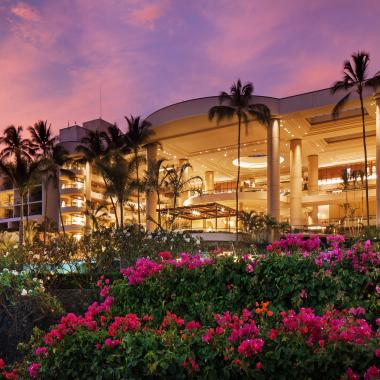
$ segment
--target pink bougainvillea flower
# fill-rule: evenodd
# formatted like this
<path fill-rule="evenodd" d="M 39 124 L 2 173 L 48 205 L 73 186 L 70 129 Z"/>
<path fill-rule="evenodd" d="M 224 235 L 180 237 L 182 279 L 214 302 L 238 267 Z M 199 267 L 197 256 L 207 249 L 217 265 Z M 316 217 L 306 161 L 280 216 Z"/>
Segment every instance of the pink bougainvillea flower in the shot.
<path fill-rule="evenodd" d="M 31 378 L 34 379 L 38 377 L 39 371 L 41 367 L 41 364 L 34 362 L 28 367 L 28 371 Z"/>

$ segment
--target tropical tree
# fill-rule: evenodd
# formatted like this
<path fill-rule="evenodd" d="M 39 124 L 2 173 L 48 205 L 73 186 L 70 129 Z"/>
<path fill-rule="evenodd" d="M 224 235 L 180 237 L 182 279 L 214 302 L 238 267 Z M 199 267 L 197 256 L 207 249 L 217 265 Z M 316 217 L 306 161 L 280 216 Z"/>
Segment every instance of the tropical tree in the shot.
<path fill-rule="evenodd" d="M 24 156 L 30 158 L 31 158 L 35 153 L 30 140 L 23 138 L 22 134 L 23 130 L 23 126 L 14 127 L 16 126 L 11 125 L 4 130 L 3 135 L 0 139 L 0 144 L 3 144 L 4 146 L 0 153 L 0 159 L 6 159 L 16 155 Z"/>
<path fill-rule="evenodd" d="M 368 78 L 368 66 L 370 59 L 369 54 L 365 52 L 359 52 L 351 55 L 351 59 L 344 62 L 343 67 L 343 79 L 334 83 L 331 89 L 332 94 L 343 91 L 346 93 L 333 108 L 332 115 L 334 119 L 338 118 L 340 113 L 348 101 L 354 93 L 358 94 L 360 100 L 362 128 L 362 135 L 364 154 L 365 188 L 366 206 L 366 215 L 367 227 L 370 223 L 369 205 L 368 186 L 368 160 L 366 138 L 365 115 L 363 96 L 363 91 L 368 88 L 374 90 L 380 85 L 380 72 L 371 78 Z"/>
<path fill-rule="evenodd" d="M 106 154 L 111 154 L 118 151 L 122 153 L 130 153 L 130 148 L 126 146 L 125 141 L 124 135 L 115 123 L 107 128 L 107 132 L 103 133 L 103 138 L 106 144 Z"/>
<path fill-rule="evenodd" d="M 12 183 L 13 187 L 17 192 L 19 197 L 20 205 L 19 241 L 19 249 L 21 254 L 24 238 L 24 201 L 26 196 L 31 188 L 39 183 L 41 176 L 41 160 L 37 159 L 33 160 L 27 156 L 17 153 L 13 159 L 4 160 L 4 159 L 0 160 L 0 170 Z"/>
<path fill-rule="evenodd" d="M 108 210 L 105 204 L 98 204 L 94 202 L 90 201 L 86 201 L 86 206 L 85 215 L 90 218 L 93 232 L 99 230 L 101 223 L 105 222 L 108 218 Z"/>
<path fill-rule="evenodd" d="M 47 121 L 40 120 L 32 126 L 27 128 L 30 133 L 31 137 L 31 146 L 35 151 L 35 153 L 40 154 L 45 158 L 50 153 L 54 146 L 58 141 L 57 137 L 52 135 L 51 124 L 47 125 Z"/>
<path fill-rule="evenodd" d="M 146 191 L 149 192 L 151 191 L 157 193 L 158 215 L 158 219 L 157 223 L 160 228 L 162 228 L 161 223 L 161 193 L 165 186 L 165 181 L 167 176 L 168 170 L 163 167 L 163 163 L 167 160 L 165 159 L 161 159 L 156 161 L 152 168 L 150 173 L 146 173 L 147 180 L 146 183 Z"/>
<path fill-rule="evenodd" d="M 28 128 L 31 136 L 31 145 L 34 150 L 35 155 L 36 154 L 45 160 L 49 158 L 50 160 L 52 157 L 52 152 L 55 146 L 58 141 L 58 138 L 52 135 L 51 124 L 49 126 L 46 121 L 40 120 L 31 127 Z M 47 216 L 48 194 L 49 196 L 48 190 L 49 174 L 50 172 L 45 170 L 44 173 L 45 175 L 42 176 L 45 196 L 44 203 L 44 220 L 43 226 L 44 228 L 43 237 L 44 245 L 46 242 L 46 236 L 48 223 L 47 222 Z"/>
<path fill-rule="evenodd" d="M 128 125 L 128 129 L 125 135 L 125 139 L 126 147 L 130 148 L 134 155 L 136 168 L 136 174 L 137 184 L 140 181 L 139 176 L 139 164 L 144 161 L 137 159 L 140 149 L 147 143 L 154 133 L 151 127 L 151 123 L 145 120 L 141 120 L 141 117 L 125 116 Z M 141 223 L 140 198 L 141 186 L 137 187 L 138 220 L 138 224 L 142 224 Z"/>
<path fill-rule="evenodd" d="M 174 226 L 174 221 L 177 216 L 176 214 L 177 202 L 180 195 L 186 191 L 189 185 L 198 183 L 203 184 L 203 179 L 199 176 L 194 176 L 188 177 L 187 172 L 192 166 L 188 161 L 177 168 L 164 168 L 165 171 L 163 183 L 164 186 L 168 191 L 172 197 L 173 201 L 173 217 L 171 223 L 172 229 Z M 201 193 L 202 184 L 201 186 L 200 184 L 198 192 Z"/>
<path fill-rule="evenodd" d="M 116 134 L 114 129 L 112 126 L 112 131 L 108 130 L 108 135 L 106 132 L 94 131 L 88 131 L 87 135 L 81 139 L 81 143 L 76 147 L 76 151 L 82 155 L 84 161 L 94 165 L 98 169 L 98 163 L 104 161 L 110 157 L 115 149 L 109 149 L 110 143 L 112 141 L 116 142 L 115 136 Z M 110 199 L 115 216 L 116 225 L 118 228 L 119 224 L 116 206 L 113 198 L 110 195 Z M 107 181 L 102 171 L 100 170 L 103 180 L 106 188 L 108 186 Z"/>
<path fill-rule="evenodd" d="M 240 166 L 241 138 L 241 126 L 243 122 L 247 132 L 250 119 L 256 120 L 265 126 L 269 126 L 271 115 L 269 108 L 263 104 L 252 104 L 253 98 L 253 93 L 254 89 L 253 84 L 249 82 L 243 85 L 242 86 L 240 79 L 230 87 L 230 93 L 221 92 L 219 96 L 219 105 L 212 107 L 209 111 L 209 119 L 211 120 L 216 119 L 218 124 L 224 120 L 230 120 L 237 116 L 237 134 L 238 166 L 237 170 L 236 191 L 235 199 L 236 219 L 236 242 L 238 239 L 239 205 Z"/>
<path fill-rule="evenodd" d="M 141 160 L 141 157 L 127 159 L 120 154 L 116 154 L 110 159 L 105 159 L 97 161 L 97 166 L 106 180 L 106 194 L 111 197 L 116 197 L 120 212 L 120 218 L 119 225 L 122 229 L 124 225 L 124 204 L 128 201 L 138 185 L 135 178 L 136 174 L 136 160 Z"/>
<path fill-rule="evenodd" d="M 65 175 L 71 179 L 75 179 L 75 175 L 72 170 L 64 168 L 65 164 L 71 161 L 67 150 L 61 145 L 55 143 L 45 158 L 42 159 L 41 164 L 40 171 L 41 175 L 44 179 L 46 185 L 46 189 L 48 189 L 48 184 L 51 183 L 56 191 L 60 194 L 60 185 L 59 183 L 60 175 Z M 65 228 L 62 213 L 60 196 L 59 195 L 58 209 L 63 235 L 65 235 Z M 46 222 L 47 194 L 45 197 L 45 207 L 44 240 L 44 245 L 46 242 L 47 224 Z"/>

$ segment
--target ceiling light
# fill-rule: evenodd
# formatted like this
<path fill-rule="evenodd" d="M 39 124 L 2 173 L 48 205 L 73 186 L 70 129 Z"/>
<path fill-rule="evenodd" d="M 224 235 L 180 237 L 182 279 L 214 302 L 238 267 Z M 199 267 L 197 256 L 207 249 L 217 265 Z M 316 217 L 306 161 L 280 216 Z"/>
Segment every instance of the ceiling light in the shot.
<path fill-rule="evenodd" d="M 267 166 L 267 156 L 265 155 L 256 155 L 254 156 L 249 156 L 241 157 L 240 160 L 240 167 L 243 168 L 259 169 L 266 168 Z M 232 161 L 232 162 L 234 166 L 238 166 L 238 160 L 237 158 Z M 280 156 L 280 163 L 284 162 L 284 157 Z"/>

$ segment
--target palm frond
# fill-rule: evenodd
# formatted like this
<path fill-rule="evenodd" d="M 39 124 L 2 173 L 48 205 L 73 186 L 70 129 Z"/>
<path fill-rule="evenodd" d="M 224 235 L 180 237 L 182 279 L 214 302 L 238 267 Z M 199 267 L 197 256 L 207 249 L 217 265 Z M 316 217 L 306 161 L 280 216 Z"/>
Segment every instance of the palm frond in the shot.
<path fill-rule="evenodd" d="M 217 124 L 226 119 L 232 119 L 236 113 L 236 109 L 230 106 L 220 105 L 216 105 L 218 106 L 215 106 L 210 109 L 208 114 L 209 120 L 214 120 L 212 119 L 216 118 Z"/>
<path fill-rule="evenodd" d="M 270 110 L 266 105 L 262 104 L 250 104 L 248 108 L 248 113 L 254 118 L 262 124 L 266 126 L 269 126 L 271 118 L 271 114 Z"/>
<path fill-rule="evenodd" d="M 351 95 L 351 92 L 349 92 L 349 93 L 339 100 L 338 102 L 334 107 L 332 111 L 332 116 L 334 120 L 338 119 L 340 113 L 343 108 L 348 101 Z"/>

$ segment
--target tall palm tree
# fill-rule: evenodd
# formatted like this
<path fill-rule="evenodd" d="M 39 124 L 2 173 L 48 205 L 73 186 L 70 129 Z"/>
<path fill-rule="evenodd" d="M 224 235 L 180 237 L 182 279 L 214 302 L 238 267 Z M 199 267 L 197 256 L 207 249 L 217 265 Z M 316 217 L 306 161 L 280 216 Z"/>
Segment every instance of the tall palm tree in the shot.
<path fill-rule="evenodd" d="M 50 151 L 45 158 L 42 159 L 40 170 L 41 174 L 45 180 L 47 189 L 49 183 L 52 183 L 54 188 L 58 192 L 59 196 L 58 209 L 63 235 L 65 235 L 65 228 L 63 220 L 61 205 L 59 180 L 61 174 L 67 176 L 71 179 L 75 179 L 75 175 L 73 171 L 69 169 L 66 169 L 63 167 L 65 163 L 70 162 L 70 158 L 67 150 L 61 145 L 57 144 L 52 146 Z M 44 234 L 44 245 L 46 241 L 47 225 L 45 218 Z M 47 204 L 46 200 L 47 196 L 45 196 L 45 212 L 47 208 Z M 45 213 L 45 217 L 46 219 L 46 211 Z"/>
<path fill-rule="evenodd" d="M 31 159 L 35 152 L 29 139 L 26 139 L 22 137 L 23 127 L 21 126 L 15 127 L 14 125 L 10 125 L 4 130 L 3 135 L 0 139 L 0 144 L 4 144 L 4 148 L 1 151 L 0 155 L 0 159 L 4 159 L 9 158 L 16 155 L 23 155 Z"/>
<path fill-rule="evenodd" d="M 129 149 L 126 145 L 125 142 L 124 135 L 115 123 L 107 128 L 107 132 L 103 133 L 103 138 L 106 144 L 106 154 L 111 154 L 115 151 L 119 151 L 123 153 L 129 153 Z"/>
<path fill-rule="evenodd" d="M 52 135 L 51 124 L 48 125 L 46 121 L 41 120 L 37 122 L 32 127 L 28 127 L 28 131 L 30 132 L 31 136 L 31 145 L 36 151 L 36 153 L 40 153 L 45 158 L 52 150 L 54 145 L 58 142 L 58 138 Z"/>
<path fill-rule="evenodd" d="M 31 135 L 31 145 L 35 151 L 35 153 L 42 157 L 45 160 L 52 157 L 52 152 L 57 142 L 58 138 L 52 135 L 51 124 L 49 126 L 46 121 L 40 120 L 31 127 L 28 128 Z M 47 224 L 47 216 L 48 194 L 49 170 L 43 177 L 43 182 L 45 199 L 44 204 L 44 233 L 43 237 L 44 245 L 46 242 Z"/>
<path fill-rule="evenodd" d="M 0 171 L 11 181 L 14 188 L 18 193 L 20 200 L 20 212 L 19 235 L 19 249 L 21 254 L 24 238 L 24 199 L 30 189 L 35 185 L 39 183 L 40 179 L 41 160 L 39 159 L 32 160 L 32 159 L 19 153 L 11 160 L 9 158 L 8 160 L 4 159 L 0 160 Z"/>
<path fill-rule="evenodd" d="M 89 217 L 90 217 L 92 226 L 92 232 L 99 230 L 100 224 L 99 222 L 103 222 L 107 219 L 108 215 L 108 210 L 105 204 L 97 204 L 94 202 L 90 201 L 86 201 L 86 206 L 85 215 Z"/>
<path fill-rule="evenodd" d="M 239 204 L 240 165 L 241 139 L 241 126 L 243 122 L 247 131 L 249 120 L 256 120 L 265 126 L 269 126 L 271 115 L 269 108 L 263 104 L 252 104 L 253 98 L 253 93 L 254 89 L 253 84 L 249 82 L 243 85 L 242 84 L 240 78 L 238 81 L 231 86 L 230 93 L 221 92 L 219 96 L 219 105 L 212 107 L 209 111 L 209 119 L 213 120 L 215 117 L 218 124 L 224 120 L 230 120 L 236 116 L 238 120 L 237 124 L 238 130 L 237 144 L 238 152 L 238 163 L 235 200 L 236 218 L 236 241 L 238 241 Z"/>
<path fill-rule="evenodd" d="M 332 115 L 334 119 L 338 118 L 341 111 L 355 91 L 358 95 L 360 100 L 362 125 L 362 135 L 364 154 L 365 186 L 366 208 L 366 215 L 367 227 L 370 223 L 368 187 L 368 161 L 366 139 L 365 116 L 363 97 L 363 91 L 367 88 L 374 90 L 380 85 L 380 72 L 371 78 L 368 78 L 368 66 L 370 59 L 369 54 L 365 52 L 359 52 L 351 55 L 351 59 L 344 62 L 343 69 L 343 79 L 335 82 L 331 90 L 332 94 L 343 91 L 346 93 L 333 108 Z"/>
<path fill-rule="evenodd" d="M 111 140 L 116 141 L 110 136 L 115 136 L 113 127 L 111 133 L 108 129 L 108 135 L 106 132 L 94 131 L 88 131 L 87 135 L 81 139 L 81 143 L 76 147 L 76 151 L 82 154 L 84 161 L 94 164 L 95 167 L 98 168 L 98 163 L 108 156 L 112 153 L 113 149 L 109 149 L 109 144 Z M 110 195 L 110 199 L 115 216 L 116 225 L 118 228 L 119 224 L 116 206 L 113 198 Z M 107 187 L 107 181 L 102 171 L 100 170 L 106 189 Z"/>
<path fill-rule="evenodd" d="M 127 115 L 125 118 L 128 125 L 128 129 L 125 135 L 126 146 L 130 148 L 134 154 L 136 167 L 136 178 L 139 183 L 139 166 L 138 166 L 141 161 L 137 159 L 140 150 L 148 141 L 154 133 L 151 127 L 151 123 L 145 120 L 141 120 L 140 116 L 136 117 L 130 116 L 128 119 Z M 138 216 L 138 224 L 141 224 L 140 199 L 140 189 L 138 186 L 137 190 Z"/>
<path fill-rule="evenodd" d="M 203 179 L 199 176 L 195 176 L 187 177 L 187 172 L 189 168 L 192 168 L 192 165 L 188 162 L 186 162 L 177 168 L 165 168 L 164 186 L 168 191 L 171 195 L 173 200 L 173 217 L 171 223 L 173 229 L 176 216 L 177 201 L 181 194 L 187 191 L 188 186 L 197 182 L 203 183 Z M 198 191 L 201 192 L 201 190 Z"/>
<path fill-rule="evenodd" d="M 120 212 L 120 218 L 119 225 L 122 229 L 124 226 L 124 206 L 138 185 L 135 178 L 136 174 L 136 158 L 126 159 L 120 154 L 116 154 L 110 159 L 104 159 L 97 161 L 97 166 L 106 180 L 106 194 L 112 197 L 116 197 Z M 140 155 L 137 160 L 141 159 Z"/>
<path fill-rule="evenodd" d="M 161 198 L 160 200 L 161 193 L 164 187 L 165 182 L 167 175 L 167 170 L 164 168 L 162 166 L 166 159 L 161 159 L 156 161 L 152 169 L 152 173 L 146 173 L 146 176 L 148 179 L 146 183 L 146 188 L 147 192 L 156 192 L 157 196 L 158 214 L 158 219 L 157 224 L 161 229 Z"/>

